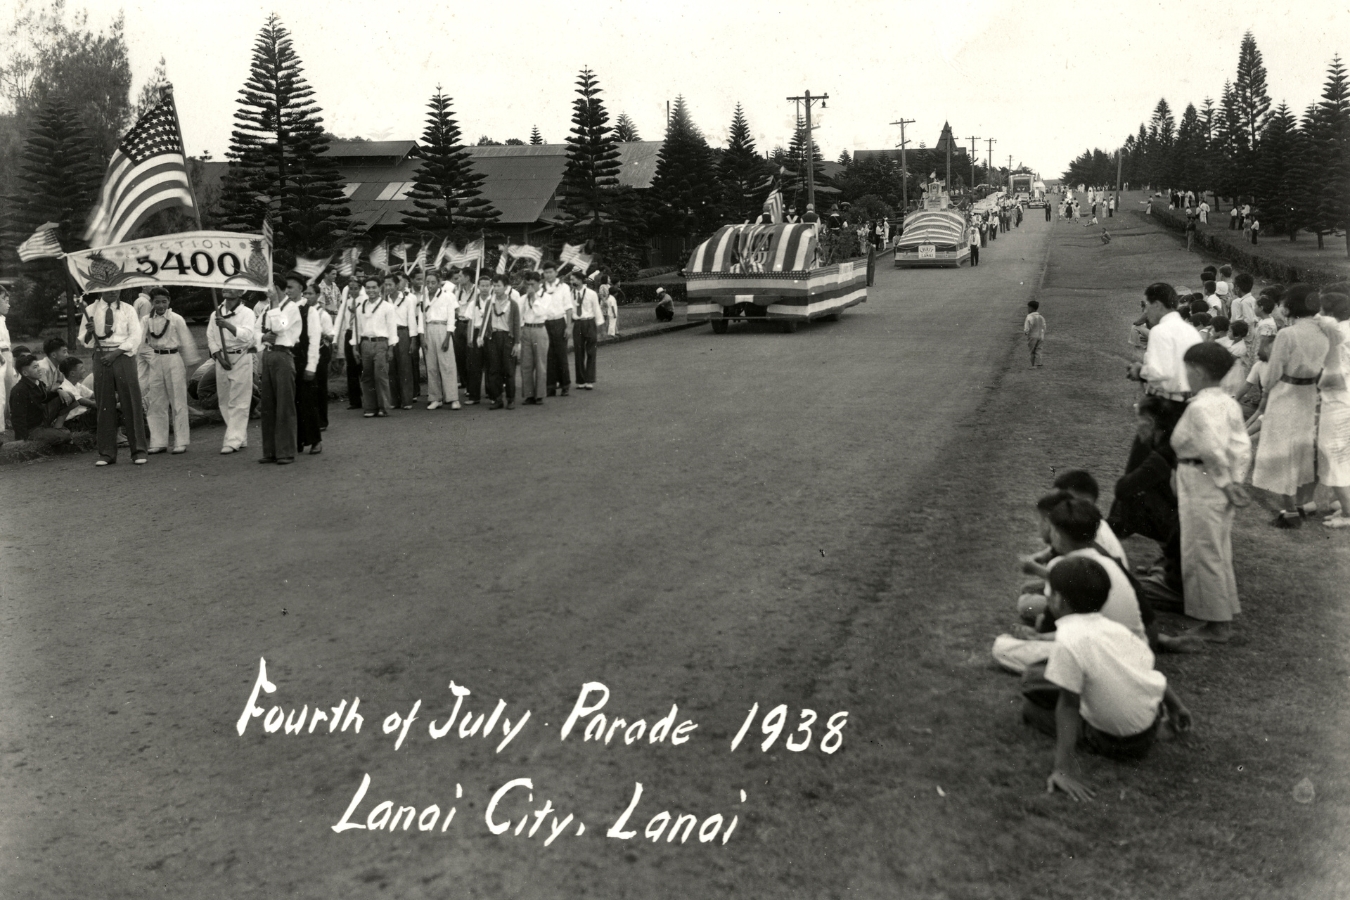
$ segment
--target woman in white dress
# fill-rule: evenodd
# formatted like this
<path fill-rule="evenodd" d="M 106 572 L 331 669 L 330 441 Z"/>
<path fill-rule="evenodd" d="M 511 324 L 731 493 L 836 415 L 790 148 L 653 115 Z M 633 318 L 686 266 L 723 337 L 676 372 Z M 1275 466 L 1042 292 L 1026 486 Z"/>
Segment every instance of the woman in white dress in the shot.
<path fill-rule="evenodd" d="M 616 335 L 618 323 L 618 309 L 617 300 L 613 294 L 609 276 L 601 275 L 599 283 L 599 296 L 606 320 L 607 334 L 612 337 Z"/>
<path fill-rule="evenodd" d="M 1320 323 L 1331 344 L 1319 384 L 1320 402 L 1317 449 L 1319 482 L 1332 489 L 1340 503 L 1340 511 L 1322 521 L 1324 526 L 1335 528 L 1350 528 L 1350 392 L 1347 388 L 1347 379 L 1350 375 L 1350 294 L 1343 292 L 1326 292 L 1321 295 L 1322 316 Z"/>
<path fill-rule="evenodd" d="M 1316 481 L 1316 441 L 1317 385 L 1331 344 L 1315 318 L 1321 306 L 1316 288 L 1303 283 L 1292 285 L 1282 298 L 1282 305 L 1292 324 L 1278 333 L 1270 353 L 1266 381 L 1272 388 L 1264 394 L 1254 418 L 1261 419 L 1261 434 L 1252 475 L 1252 486 L 1277 496 L 1281 509 L 1272 524 L 1281 528 L 1297 528 L 1305 516 L 1304 506 L 1311 500 Z"/>

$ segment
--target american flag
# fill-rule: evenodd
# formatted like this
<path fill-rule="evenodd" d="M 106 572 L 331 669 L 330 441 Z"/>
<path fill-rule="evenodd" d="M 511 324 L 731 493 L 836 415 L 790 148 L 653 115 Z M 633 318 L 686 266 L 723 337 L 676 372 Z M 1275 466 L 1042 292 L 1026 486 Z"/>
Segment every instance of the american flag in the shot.
<path fill-rule="evenodd" d="M 386 273 L 390 272 L 389 255 L 387 242 L 382 242 L 369 253 L 369 261 L 372 266 Z"/>
<path fill-rule="evenodd" d="M 485 248 L 484 240 L 480 238 L 470 242 L 461 250 L 452 245 L 446 253 L 446 258 L 451 265 L 466 267 L 472 264 L 481 265 Z"/>
<path fill-rule="evenodd" d="M 94 248 L 122 242 L 136 228 L 155 212 L 172 207 L 195 207 L 185 163 L 183 145 L 172 95 L 166 92 L 162 101 L 141 117 L 121 141 L 111 158 L 98 203 L 93 212 L 84 239 Z"/>
<path fill-rule="evenodd" d="M 782 224 L 784 207 L 782 194 L 780 189 L 775 188 L 765 201 L 764 207 L 764 211 L 770 214 L 772 224 Z"/>
<path fill-rule="evenodd" d="M 25 241 L 17 248 L 17 252 L 22 262 L 26 263 L 34 259 L 49 257 L 58 257 L 63 253 L 56 234 L 59 227 L 58 223 L 48 222 L 38 228 L 30 238 Z"/>
<path fill-rule="evenodd" d="M 506 252 L 513 258 L 526 258 L 531 260 L 536 271 L 542 262 L 543 253 L 541 248 L 526 244 L 527 245 L 509 245 Z"/>
<path fill-rule="evenodd" d="M 359 247 L 350 247 L 343 250 L 341 256 L 338 268 L 338 274 L 343 276 L 350 277 L 354 275 L 356 271 L 356 267 L 360 257 L 361 252 Z"/>
<path fill-rule="evenodd" d="M 303 276 L 309 281 L 313 281 L 326 269 L 332 258 L 331 256 L 320 259 L 315 259 L 297 256 L 295 262 L 294 271 Z"/>

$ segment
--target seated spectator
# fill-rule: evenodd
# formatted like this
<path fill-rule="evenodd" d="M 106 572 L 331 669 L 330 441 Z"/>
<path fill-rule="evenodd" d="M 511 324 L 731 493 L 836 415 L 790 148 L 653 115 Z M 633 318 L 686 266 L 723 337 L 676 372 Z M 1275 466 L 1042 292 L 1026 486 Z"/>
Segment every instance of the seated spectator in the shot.
<path fill-rule="evenodd" d="M 1219 268 L 1216 283 L 1216 294 L 1223 305 L 1225 312 L 1229 311 L 1230 297 L 1234 271 L 1231 265 L 1225 264 Z"/>
<path fill-rule="evenodd" d="M 1066 491 L 1072 496 L 1097 506 L 1100 494 L 1099 487 L 1094 477 L 1087 470 L 1073 469 L 1064 471 L 1056 476 L 1052 486 L 1057 490 Z M 1103 518 L 1094 539 L 1109 555 L 1128 564 L 1125 551 L 1110 525 Z"/>
<path fill-rule="evenodd" d="M 67 357 L 60 365 L 62 380 L 58 390 L 64 395 L 62 399 L 73 398 L 73 401 L 67 403 L 66 411 L 53 422 L 57 427 L 65 427 L 71 430 L 94 431 L 96 427 L 96 414 L 87 414 L 89 410 L 97 410 L 91 389 L 82 383 L 84 364 L 82 360 L 76 357 Z"/>
<path fill-rule="evenodd" d="M 1210 323 L 1213 334 L 1213 340 L 1217 343 L 1226 348 L 1231 347 L 1232 341 L 1228 334 L 1231 324 L 1230 320 L 1226 317 L 1222 315 L 1214 315 Z"/>
<path fill-rule="evenodd" d="M 1195 312 L 1193 311 L 1190 318 L 1190 323 L 1200 334 L 1202 340 L 1207 342 L 1213 340 L 1212 317 L 1208 312 Z"/>
<path fill-rule="evenodd" d="M 60 365 L 70 355 L 65 341 L 57 336 L 46 340 L 43 345 L 44 358 L 40 362 L 40 380 L 44 386 L 50 390 L 58 389 L 62 380 Z"/>
<path fill-rule="evenodd" d="M 1192 729 L 1192 716 L 1156 669 L 1152 652 L 1131 630 L 1101 614 L 1111 592 L 1111 581 L 1105 566 L 1092 558 L 1081 557 L 1065 560 L 1050 573 L 1050 607 L 1061 623 L 1044 671 L 1027 670 L 1023 685 L 1023 721 L 1057 738 L 1054 767 L 1047 781 L 1048 791 L 1063 790 L 1076 800 L 1090 799 L 1095 794 L 1084 782 L 1076 752 L 1080 744 L 1090 752 L 1117 759 L 1138 759 L 1148 754 L 1164 717 L 1175 731 L 1183 733 Z"/>
<path fill-rule="evenodd" d="M 673 299 L 669 293 L 667 293 L 664 287 L 658 287 L 656 292 L 657 294 L 657 300 L 655 310 L 656 317 L 659 322 L 669 322 L 673 320 L 674 316 L 674 304 Z"/>
<path fill-rule="evenodd" d="M 49 445 L 67 442 L 72 438 L 68 430 L 54 426 L 53 421 L 62 412 L 62 403 L 60 395 L 46 388 L 40 381 L 40 361 L 30 353 L 16 359 L 16 369 L 21 377 L 11 390 L 9 397 L 9 407 L 12 420 L 15 439 Z"/>
<path fill-rule="evenodd" d="M 197 408 L 204 411 L 218 409 L 219 405 L 216 372 L 216 363 L 214 359 L 208 359 L 195 369 L 189 377 L 187 388 L 188 396 Z M 261 400 L 261 394 L 256 370 L 250 407 L 250 418 L 258 418 Z"/>

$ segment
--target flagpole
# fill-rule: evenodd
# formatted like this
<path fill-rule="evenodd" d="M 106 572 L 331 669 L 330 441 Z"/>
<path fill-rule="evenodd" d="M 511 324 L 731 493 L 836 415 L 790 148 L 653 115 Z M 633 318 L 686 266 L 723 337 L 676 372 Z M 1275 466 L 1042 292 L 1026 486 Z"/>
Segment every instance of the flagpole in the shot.
<path fill-rule="evenodd" d="M 173 87 L 171 82 L 166 82 L 161 89 L 161 102 L 169 101 L 171 106 L 180 140 L 182 140 L 183 131 L 173 94 Z M 198 231 L 203 230 L 201 210 L 189 170 L 188 175 L 188 192 L 192 196 L 194 216 Z M 209 289 L 214 308 L 218 309 L 222 304 L 222 300 L 219 290 L 214 286 Z M 184 154 L 185 170 L 187 161 L 186 147 L 184 147 Z"/>

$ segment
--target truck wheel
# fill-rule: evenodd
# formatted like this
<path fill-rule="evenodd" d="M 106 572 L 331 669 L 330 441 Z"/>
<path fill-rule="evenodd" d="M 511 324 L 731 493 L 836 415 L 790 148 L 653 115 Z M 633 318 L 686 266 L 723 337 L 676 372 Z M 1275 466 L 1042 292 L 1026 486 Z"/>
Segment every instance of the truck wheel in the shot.
<path fill-rule="evenodd" d="M 836 322 L 840 321 L 841 317 L 841 312 L 835 312 L 822 317 L 823 321 Z"/>
<path fill-rule="evenodd" d="M 783 331 L 788 334 L 792 334 L 796 332 L 798 327 L 798 322 L 795 320 L 788 320 L 783 322 Z"/>
<path fill-rule="evenodd" d="M 720 335 L 726 334 L 728 327 L 728 322 L 724 319 L 714 319 L 710 321 L 714 333 Z"/>

